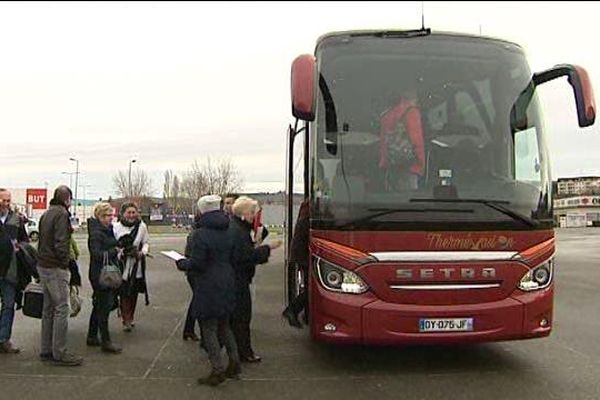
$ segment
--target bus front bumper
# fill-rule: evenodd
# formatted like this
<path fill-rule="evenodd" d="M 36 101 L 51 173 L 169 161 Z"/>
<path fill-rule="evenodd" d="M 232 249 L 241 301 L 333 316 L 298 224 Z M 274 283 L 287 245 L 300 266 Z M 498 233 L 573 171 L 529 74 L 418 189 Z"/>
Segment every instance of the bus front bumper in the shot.
<path fill-rule="evenodd" d="M 536 292 L 524 292 L 517 290 L 509 297 L 498 301 L 483 303 L 439 306 L 389 303 L 382 301 L 370 292 L 360 295 L 350 295 L 331 292 L 318 285 L 313 285 L 311 296 L 311 334 L 314 340 L 341 344 L 397 345 L 454 344 L 537 338 L 548 336 L 552 328 L 553 300 L 554 285 Z M 445 318 L 473 318 L 473 330 L 469 332 L 431 332 L 423 333 L 419 331 L 420 319 Z"/>

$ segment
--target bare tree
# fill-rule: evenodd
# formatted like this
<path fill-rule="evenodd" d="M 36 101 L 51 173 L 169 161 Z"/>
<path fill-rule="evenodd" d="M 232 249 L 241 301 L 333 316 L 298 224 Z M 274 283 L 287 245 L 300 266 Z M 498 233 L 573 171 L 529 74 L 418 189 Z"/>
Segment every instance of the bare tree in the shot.
<path fill-rule="evenodd" d="M 164 175 L 163 192 L 163 198 L 168 202 L 175 213 L 178 214 L 186 210 L 186 206 L 188 202 L 182 199 L 182 195 L 181 178 L 170 170 L 166 170 Z"/>
<path fill-rule="evenodd" d="M 172 196 L 173 174 L 174 173 L 170 170 L 166 170 L 164 174 L 163 195 L 164 200 L 169 200 Z"/>
<path fill-rule="evenodd" d="M 206 177 L 204 172 L 197 162 L 195 160 L 190 169 L 184 173 L 181 185 L 181 189 L 185 197 L 192 200 L 196 200 L 206 193 L 207 186 L 208 186 Z"/>
<path fill-rule="evenodd" d="M 206 194 L 222 194 L 239 191 L 242 187 L 242 181 L 239 173 L 236 167 L 232 161 L 228 159 L 222 159 L 214 162 L 208 157 L 206 163 L 201 165 L 195 160 L 190 169 L 184 175 L 180 187 L 181 191 L 185 197 L 195 200 Z"/>
<path fill-rule="evenodd" d="M 204 168 L 208 183 L 208 193 L 219 194 L 223 194 L 240 190 L 241 186 L 241 179 L 240 175 L 232 161 L 228 159 L 224 159 L 220 160 L 213 164 L 209 156 Z"/>
<path fill-rule="evenodd" d="M 131 179 L 131 184 L 129 181 L 129 177 L 127 172 L 119 170 L 113 178 L 113 183 L 116 191 L 120 196 L 131 199 L 139 199 L 152 196 L 153 192 L 152 187 L 152 182 L 147 173 L 139 168 L 132 172 Z"/>

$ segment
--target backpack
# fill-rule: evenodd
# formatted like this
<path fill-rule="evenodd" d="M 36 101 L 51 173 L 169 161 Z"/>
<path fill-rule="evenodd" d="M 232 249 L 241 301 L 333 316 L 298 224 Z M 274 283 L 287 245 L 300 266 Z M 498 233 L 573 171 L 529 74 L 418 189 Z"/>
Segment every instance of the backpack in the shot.
<path fill-rule="evenodd" d="M 410 110 L 417 108 L 411 105 L 404 112 L 397 124 L 393 132 L 384 135 L 384 139 L 387 150 L 387 160 L 390 168 L 408 168 L 417 161 L 416 153 L 413 145 L 410 139 L 405 123 L 405 119 Z"/>

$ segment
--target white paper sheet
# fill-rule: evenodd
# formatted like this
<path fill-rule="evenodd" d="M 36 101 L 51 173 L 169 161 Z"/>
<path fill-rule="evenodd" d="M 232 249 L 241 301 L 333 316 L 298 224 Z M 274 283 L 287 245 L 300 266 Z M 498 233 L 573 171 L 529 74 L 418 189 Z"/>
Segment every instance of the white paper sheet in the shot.
<path fill-rule="evenodd" d="M 172 259 L 175 261 L 186 258 L 186 257 L 175 251 L 171 250 L 172 251 L 161 251 L 161 255 L 162 254 L 167 257 Z"/>

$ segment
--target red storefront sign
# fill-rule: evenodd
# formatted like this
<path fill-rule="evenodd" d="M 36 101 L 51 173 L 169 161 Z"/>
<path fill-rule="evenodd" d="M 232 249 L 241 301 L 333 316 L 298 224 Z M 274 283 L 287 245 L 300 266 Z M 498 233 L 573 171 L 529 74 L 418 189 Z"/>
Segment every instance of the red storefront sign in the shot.
<path fill-rule="evenodd" d="M 45 210 L 47 207 L 47 189 L 26 189 L 26 203 L 31 206 L 33 210 Z"/>

